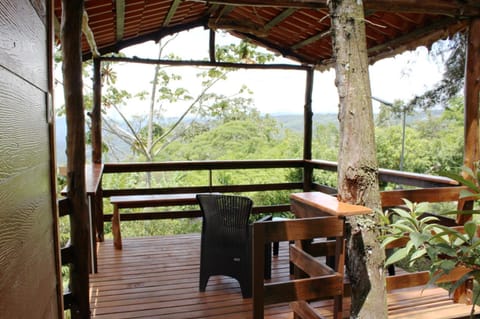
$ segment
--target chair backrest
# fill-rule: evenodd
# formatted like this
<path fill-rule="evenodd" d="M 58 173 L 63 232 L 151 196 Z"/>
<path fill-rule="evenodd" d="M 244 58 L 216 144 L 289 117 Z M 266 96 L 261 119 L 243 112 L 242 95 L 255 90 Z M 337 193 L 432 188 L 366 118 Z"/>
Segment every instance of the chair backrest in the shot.
<path fill-rule="evenodd" d="M 342 304 L 345 250 L 344 233 L 344 219 L 337 217 L 324 217 L 297 219 L 293 220 L 258 222 L 253 224 L 253 319 L 263 319 L 264 305 L 296 301 L 293 308 L 298 315 L 298 306 L 310 307 L 306 301 L 330 297 L 334 298 L 334 318 L 342 318 Z M 263 277 L 265 244 L 278 241 L 296 241 L 296 245 L 290 245 L 290 261 L 309 278 L 296 279 L 279 282 L 264 283 Z M 327 256 L 336 256 L 333 268 L 319 261 L 316 257 L 319 252 Z M 300 241 L 308 242 L 315 238 L 326 238 L 326 240 L 309 244 L 311 251 L 317 252 L 314 258 L 308 251 L 304 250 Z M 311 313 L 315 312 L 311 309 L 307 309 Z"/>
<path fill-rule="evenodd" d="M 232 195 L 210 194 L 198 194 L 197 198 L 203 214 L 202 239 L 213 243 L 217 240 L 222 240 L 220 244 L 231 245 L 237 244 L 244 246 L 247 239 L 248 241 L 249 225 L 249 219 L 252 209 L 253 203 L 251 199 L 247 197 Z"/>

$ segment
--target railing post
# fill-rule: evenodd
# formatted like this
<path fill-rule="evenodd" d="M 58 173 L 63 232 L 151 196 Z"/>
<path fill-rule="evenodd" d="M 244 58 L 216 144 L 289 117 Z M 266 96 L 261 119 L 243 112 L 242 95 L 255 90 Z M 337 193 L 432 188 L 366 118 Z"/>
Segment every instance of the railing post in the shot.
<path fill-rule="evenodd" d="M 212 169 L 209 169 L 209 192 L 212 192 L 213 180 L 212 173 Z"/>
<path fill-rule="evenodd" d="M 306 77 L 305 99 L 304 112 L 304 145 L 303 160 L 312 160 L 312 141 L 313 121 L 312 102 L 312 98 L 314 75 L 314 68 L 312 67 L 307 70 Z M 304 162 L 303 169 L 303 191 L 310 191 L 312 186 L 312 180 L 313 170 L 312 166 Z"/>

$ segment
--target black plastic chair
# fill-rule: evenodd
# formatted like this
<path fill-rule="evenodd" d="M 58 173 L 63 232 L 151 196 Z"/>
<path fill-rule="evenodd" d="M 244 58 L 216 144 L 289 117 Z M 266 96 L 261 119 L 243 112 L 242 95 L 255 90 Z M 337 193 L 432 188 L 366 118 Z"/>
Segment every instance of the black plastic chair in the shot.
<path fill-rule="evenodd" d="M 197 197 L 203 216 L 201 240 L 200 280 L 199 285 L 200 291 L 205 291 L 210 276 L 219 275 L 228 276 L 234 278 L 239 282 L 243 298 L 249 298 L 252 294 L 251 246 L 249 218 L 252 210 L 253 203 L 251 199 L 247 197 L 231 195 L 205 194 L 198 194 Z M 265 277 L 269 278 L 270 274 L 270 264 L 265 269 Z M 267 262 L 270 263 L 271 250 L 265 254 L 269 254 Z"/>

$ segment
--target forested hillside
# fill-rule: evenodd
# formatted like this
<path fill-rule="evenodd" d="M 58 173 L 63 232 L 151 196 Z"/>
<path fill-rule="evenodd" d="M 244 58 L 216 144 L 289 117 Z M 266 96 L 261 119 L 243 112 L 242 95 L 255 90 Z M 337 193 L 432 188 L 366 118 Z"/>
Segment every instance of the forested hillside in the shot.
<path fill-rule="evenodd" d="M 102 90 L 103 124 L 103 162 L 137 162 L 258 159 L 301 159 L 303 155 L 303 114 L 264 115 L 255 107 L 250 90 L 244 84 L 232 89 L 233 93 L 228 94 L 222 90 L 213 89 L 227 78 L 235 70 L 218 68 L 198 69 L 197 80 L 193 83 L 199 87 L 194 91 L 190 82 L 187 86 L 180 76 L 166 67 L 156 66 L 151 89 L 140 92 L 132 92 L 117 87 L 115 65 L 111 63 L 102 63 L 102 73 L 104 86 Z M 410 172 L 434 174 L 447 170 L 459 172 L 462 164 L 463 148 L 463 103 L 461 97 L 447 99 L 435 111 L 425 106 L 419 107 L 407 102 L 398 101 L 391 109 L 384 104 L 375 116 L 377 156 L 379 167 L 390 169 L 402 169 Z M 204 172 L 173 172 L 160 174 L 131 173 L 118 176 L 105 176 L 103 183 L 105 188 L 173 187 L 199 185 L 205 185 L 207 180 Z M 313 121 L 312 158 L 333 161 L 337 161 L 339 136 L 337 114 L 315 114 Z M 249 170 L 240 174 L 228 171 L 218 171 L 212 179 L 214 185 L 226 185 L 301 182 L 301 171 L 290 169 L 271 172 L 263 170 Z M 130 222 L 124 229 L 126 235 L 145 235 L 194 231 L 199 229 L 198 221 L 183 221 L 160 221 Z M 272 59 L 271 55 L 257 52 L 251 44 L 243 43 L 224 47 L 217 51 L 217 60 L 231 62 L 247 58 L 263 63 Z M 255 203 L 268 205 L 288 202 L 288 193 L 281 191 L 247 195 L 253 197 Z M 60 120 L 57 124 L 57 156 L 59 165 L 65 163 L 65 124 Z M 332 172 L 315 172 L 314 180 L 325 185 L 336 187 L 336 174 Z M 135 115 L 128 115 L 132 108 L 136 108 L 139 99 L 150 101 L 150 107 Z M 92 107 L 91 88 L 85 86 L 85 104 L 87 113 Z M 176 117 L 165 117 L 165 109 L 183 109 L 181 115 Z M 84 70 L 86 79 L 91 78 L 91 69 L 87 62 Z M 106 204 L 104 212 L 109 213 L 110 206 Z M 91 158 L 87 150 L 86 158 Z"/>

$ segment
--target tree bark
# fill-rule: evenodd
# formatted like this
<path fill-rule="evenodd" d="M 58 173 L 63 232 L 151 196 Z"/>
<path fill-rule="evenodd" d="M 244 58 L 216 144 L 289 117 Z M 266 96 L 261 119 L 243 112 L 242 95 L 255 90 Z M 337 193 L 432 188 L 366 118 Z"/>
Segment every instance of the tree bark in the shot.
<path fill-rule="evenodd" d="M 376 210 L 381 208 L 381 203 L 378 180 L 378 169 L 374 133 L 374 125 L 366 43 L 363 3 L 357 0 L 331 0 L 329 3 L 332 22 L 334 55 L 336 59 L 336 84 L 339 96 L 340 143 L 338 161 L 338 194 L 340 201 L 366 206 Z M 352 297 L 351 318 L 387 318 L 386 291 L 384 273 L 384 265 L 385 255 L 378 238 L 379 234 L 376 217 L 372 215 L 349 218 L 349 232 L 347 240 L 347 270 L 352 286 Z"/>

